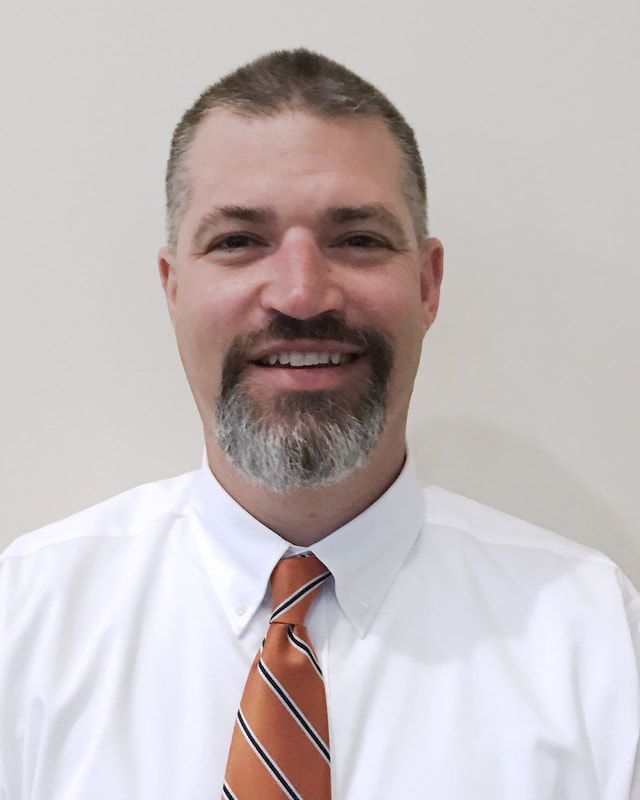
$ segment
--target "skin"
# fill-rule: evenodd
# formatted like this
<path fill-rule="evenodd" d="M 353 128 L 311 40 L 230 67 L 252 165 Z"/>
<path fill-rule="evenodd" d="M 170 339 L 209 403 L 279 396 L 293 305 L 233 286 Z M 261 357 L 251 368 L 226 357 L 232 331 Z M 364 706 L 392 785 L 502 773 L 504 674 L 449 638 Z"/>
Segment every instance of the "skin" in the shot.
<path fill-rule="evenodd" d="M 396 478 L 404 462 L 407 412 L 424 336 L 436 317 L 443 271 L 443 245 L 433 237 L 419 248 L 402 186 L 403 168 L 399 149 L 382 121 L 363 118 L 324 120 L 303 111 L 287 111 L 266 119 L 250 119 L 219 109 L 210 113 L 199 126 L 188 157 L 191 195 L 180 226 L 175 250 L 163 246 L 158 257 L 159 271 L 184 368 L 202 420 L 209 464 L 225 491 L 258 520 L 294 544 L 309 545 L 340 527 L 373 503 Z M 353 328 L 374 327 L 387 335 L 393 347 L 394 364 L 389 383 L 386 426 L 380 441 L 363 467 L 338 484 L 280 494 L 251 485 L 229 464 L 219 448 L 212 426 L 223 361 L 234 337 L 264 331 L 267 323 L 277 313 L 305 320 L 332 311 Z M 310 391 L 321 388 L 352 392 L 369 367 L 366 354 L 350 365 L 320 369 L 270 369 L 248 363 L 242 378 L 265 411 L 272 412 L 274 397 L 289 390 Z M 281 342 L 261 338 L 260 354 L 277 350 L 345 350 L 345 343 Z M 384 209 L 386 220 L 376 213 L 366 219 L 339 221 L 329 210 L 364 205 Z M 262 221 L 228 218 L 214 212 L 223 206 L 267 209 L 269 217 Z M 202 222 L 214 211 L 209 225 Z"/>

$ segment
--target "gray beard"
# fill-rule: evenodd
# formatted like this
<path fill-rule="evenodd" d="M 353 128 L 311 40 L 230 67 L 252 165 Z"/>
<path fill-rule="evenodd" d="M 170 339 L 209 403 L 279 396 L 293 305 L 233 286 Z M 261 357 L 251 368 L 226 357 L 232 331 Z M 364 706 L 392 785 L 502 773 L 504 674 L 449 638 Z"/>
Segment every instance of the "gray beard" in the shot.
<path fill-rule="evenodd" d="M 364 465 L 368 456 L 380 441 L 386 423 L 387 389 L 393 362 L 392 346 L 386 336 L 375 329 L 352 330 L 337 315 L 325 314 L 307 322 L 280 315 L 272 321 L 267 333 L 274 337 L 332 339 L 359 344 L 368 360 L 368 376 L 358 385 L 353 383 L 336 390 L 310 391 L 282 391 L 271 399 L 253 397 L 242 376 L 251 350 L 264 336 L 260 333 L 237 339 L 228 352 L 223 366 L 222 383 L 215 411 L 215 431 L 219 444 L 229 463 L 251 483 L 272 492 L 285 493 L 298 489 L 322 487 L 339 482 Z"/>
<path fill-rule="evenodd" d="M 350 402 L 335 391 L 309 392 L 290 392 L 278 398 L 274 413 L 264 412 L 251 397 L 242 383 L 238 383 L 219 400 L 216 410 L 216 432 L 219 443 L 229 462 L 251 483 L 272 492 L 287 493 L 297 489 L 326 486 L 341 481 L 364 464 L 368 455 L 378 443 L 384 429 L 386 414 L 386 393 L 373 386 L 374 381 L 369 380 L 364 383 L 358 397 Z"/>

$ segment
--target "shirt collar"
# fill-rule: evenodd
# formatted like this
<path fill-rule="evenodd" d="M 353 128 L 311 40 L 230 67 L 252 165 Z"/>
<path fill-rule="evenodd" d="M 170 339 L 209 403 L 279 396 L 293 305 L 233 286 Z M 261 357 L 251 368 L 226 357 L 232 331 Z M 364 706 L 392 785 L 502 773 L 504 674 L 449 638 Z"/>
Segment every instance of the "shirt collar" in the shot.
<path fill-rule="evenodd" d="M 313 552 L 333 574 L 337 602 L 361 637 L 365 636 L 378 609 L 416 539 L 424 520 L 424 500 L 416 477 L 412 458 L 408 456 L 399 475 L 391 486 L 370 506 L 352 520 L 312 546 L 302 549 Z M 205 566 L 224 611 L 235 634 L 241 635 L 263 600 L 272 570 L 291 546 L 288 542 L 254 518 L 227 493 L 212 474 L 205 457 L 195 479 L 191 499 L 187 510 Z"/>

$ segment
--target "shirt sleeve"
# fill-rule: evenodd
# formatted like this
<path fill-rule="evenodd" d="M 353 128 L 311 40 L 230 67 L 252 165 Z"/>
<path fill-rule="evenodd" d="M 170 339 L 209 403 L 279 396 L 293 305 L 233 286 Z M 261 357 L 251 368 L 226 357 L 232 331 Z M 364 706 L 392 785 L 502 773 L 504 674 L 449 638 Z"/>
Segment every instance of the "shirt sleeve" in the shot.
<path fill-rule="evenodd" d="M 11 561 L 0 554 L 0 800 L 21 800 L 24 794 L 21 777 L 22 757 L 22 731 L 20 707 L 22 679 L 28 672 L 28 646 L 23 646 L 26 641 L 22 624 L 23 619 L 18 611 L 27 604 L 23 595 L 18 599 L 16 589 L 19 582 L 15 580 L 15 576 Z"/>
<path fill-rule="evenodd" d="M 622 590 L 629 620 L 631 640 L 635 655 L 635 661 L 637 680 L 639 691 L 636 697 L 637 715 L 640 720 L 640 593 L 626 576 L 622 573 Z M 635 759 L 631 767 L 631 779 L 630 800 L 640 800 L 640 731 L 638 731 L 635 746 Z"/>
<path fill-rule="evenodd" d="M 8 786 L 7 763 L 9 758 L 7 737 L 8 713 L 6 694 L 7 651 L 9 644 L 7 630 L 7 586 L 8 580 L 5 562 L 0 555 L 0 800 L 8 800 Z"/>

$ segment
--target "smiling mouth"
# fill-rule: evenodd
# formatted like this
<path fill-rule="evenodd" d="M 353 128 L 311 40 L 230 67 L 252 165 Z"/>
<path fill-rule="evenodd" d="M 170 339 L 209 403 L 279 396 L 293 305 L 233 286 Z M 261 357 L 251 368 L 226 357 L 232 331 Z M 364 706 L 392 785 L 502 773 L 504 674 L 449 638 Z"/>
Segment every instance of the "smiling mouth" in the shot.
<path fill-rule="evenodd" d="M 289 351 L 270 354 L 251 363 L 261 367 L 294 369 L 309 368 L 328 368 L 345 365 L 353 362 L 361 357 L 358 353 L 343 353 L 328 351 L 302 352 L 297 351 Z"/>

